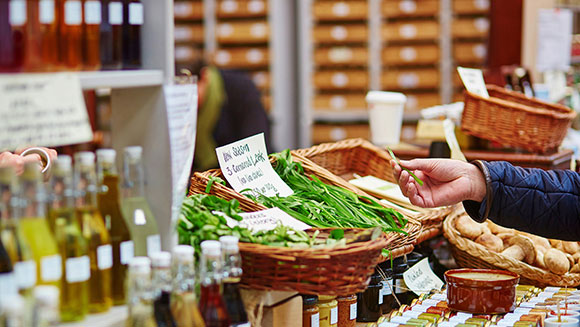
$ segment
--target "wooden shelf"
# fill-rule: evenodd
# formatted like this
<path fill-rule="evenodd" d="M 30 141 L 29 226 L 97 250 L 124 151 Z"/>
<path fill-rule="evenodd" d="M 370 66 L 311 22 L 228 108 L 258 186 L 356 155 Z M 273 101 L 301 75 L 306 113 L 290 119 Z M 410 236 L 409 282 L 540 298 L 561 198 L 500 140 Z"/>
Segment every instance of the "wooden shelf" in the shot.
<path fill-rule="evenodd" d="M 61 323 L 60 326 L 65 327 L 83 327 L 87 326 L 96 327 L 124 327 L 126 320 L 128 316 L 128 310 L 126 306 L 114 306 L 107 312 L 99 314 L 92 314 L 88 316 L 85 320 L 79 322 L 69 323 Z"/>
<path fill-rule="evenodd" d="M 101 88 L 110 88 L 114 89 L 131 88 L 153 86 L 159 86 L 163 84 L 163 72 L 160 70 L 136 70 L 132 71 L 109 71 L 87 72 L 80 72 L 79 76 L 82 88 L 86 90 Z"/>

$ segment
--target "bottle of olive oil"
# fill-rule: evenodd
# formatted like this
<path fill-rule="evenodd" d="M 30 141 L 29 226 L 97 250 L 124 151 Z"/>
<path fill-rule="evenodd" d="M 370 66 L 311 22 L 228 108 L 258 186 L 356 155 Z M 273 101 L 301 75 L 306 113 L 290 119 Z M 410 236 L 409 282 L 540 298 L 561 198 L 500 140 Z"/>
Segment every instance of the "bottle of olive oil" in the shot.
<path fill-rule="evenodd" d="M 75 156 L 74 178 L 75 192 L 75 206 L 76 218 L 81 227 L 81 232 L 88 244 L 88 250 L 90 261 L 89 298 L 89 312 L 94 313 L 107 311 L 112 306 L 111 289 L 112 267 L 113 263 L 112 254 L 112 248 L 108 231 L 100 214 L 97 207 L 96 191 L 97 191 L 94 153 L 90 152 L 77 152 Z"/>
<path fill-rule="evenodd" d="M 119 178 L 115 164 L 116 152 L 112 149 L 99 149 L 97 152 L 97 173 L 99 184 L 97 196 L 98 207 L 110 236 L 113 251 L 112 284 L 112 296 L 114 305 L 122 305 L 126 301 L 124 285 L 126 277 L 128 265 L 134 254 L 134 245 L 128 228 L 122 214 L 120 205 L 119 182 Z"/>
<path fill-rule="evenodd" d="M 195 292 L 195 281 L 194 256 L 194 247 L 187 245 L 177 245 L 173 251 L 172 278 L 171 311 L 176 323 L 180 327 L 206 327 L 198 307 Z"/>
<path fill-rule="evenodd" d="M 15 206 L 16 212 L 19 222 L 20 231 L 29 245 L 37 268 L 37 284 L 46 285 L 53 285 L 60 288 L 61 284 L 62 270 L 62 260 L 58 250 L 56 241 L 50 229 L 46 216 L 46 208 L 47 196 L 42 179 L 41 172 L 38 164 L 34 162 L 25 164 L 23 173 L 20 177 L 19 198 L 19 205 Z"/>
<path fill-rule="evenodd" d="M 21 295 L 31 297 L 33 288 L 36 283 L 36 264 L 33 258 L 29 245 L 21 233 L 18 220 L 15 216 L 15 207 L 18 203 L 17 179 L 13 168 L 9 166 L 0 168 L 0 239 L 5 246 L 7 252 L 12 262 L 15 273 L 17 286 Z"/>
<path fill-rule="evenodd" d="M 148 203 L 145 197 L 145 184 L 144 169 L 142 159 L 142 147 L 138 146 L 126 147 L 124 153 L 124 171 L 123 198 L 121 204 L 122 211 L 131 232 L 135 248 L 135 256 L 147 256 L 153 253 L 161 251 L 161 242 L 156 221 L 151 211 Z"/>
<path fill-rule="evenodd" d="M 53 164 L 52 175 L 50 182 L 52 193 L 49 209 L 49 216 L 54 225 L 53 229 L 56 240 L 63 262 L 62 266 L 64 277 L 62 281 L 60 296 L 60 314 L 62 321 L 76 321 L 84 319 L 88 312 L 88 307 L 90 268 L 90 262 L 87 242 L 83 236 L 78 222 L 75 215 L 72 164 L 71 156 L 66 155 L 59 155 L 57 159 Z"/>
<path fill-rule="evenodd" d="M 130 261 L 127 285 L 127 297 L 128 317 L 125 326 L 130 327 L 158 327 L 154 317 L 154 313 L 152 301 L 151 268 L 151 260 L 147 257 L 135 257 Z"/>

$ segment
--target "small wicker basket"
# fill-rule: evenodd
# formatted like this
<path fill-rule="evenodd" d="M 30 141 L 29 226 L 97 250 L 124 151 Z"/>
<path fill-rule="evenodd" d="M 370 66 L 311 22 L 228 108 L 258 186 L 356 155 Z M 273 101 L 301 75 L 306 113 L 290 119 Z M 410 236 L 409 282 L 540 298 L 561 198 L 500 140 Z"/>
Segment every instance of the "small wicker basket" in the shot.
<path fill-rule="evenodd" d="M 576 114 L 573 110 L 558 104 L 552 104 L 533 98 L 529 98 L 522 94 L 489 84 L 487 87 L 490 98 L 487 99 L 466 91 L 464 101 L 465 105 L 463 110 L 461 128 L 465 133 L 485 139 L 497 142 L 506 146 L 516 147 L 535 152 L 545 153 L 556 151 L 563 140 Z"/>
<path fill-rule="evenodd" d="M 483 246 L 467 238 L 462 237 L 455 227 L 455 220 L 459 217 L 466 214 L 464 210 L 457 210 L 446 219 L 443 225 L 443 229 L 444 235 L 449 242 L 453 256 L 459 267 L 470 268 L 495 269 L 502 269 L 514 272 L 520 275 L 520 284 L 528 284 L 543 288 L 547 286 L 574 287 L 580 285 L 580 274 L 576 273 L 567 273 L 563 275 L 558 275 L 515 259 L 490 251 Z"/>

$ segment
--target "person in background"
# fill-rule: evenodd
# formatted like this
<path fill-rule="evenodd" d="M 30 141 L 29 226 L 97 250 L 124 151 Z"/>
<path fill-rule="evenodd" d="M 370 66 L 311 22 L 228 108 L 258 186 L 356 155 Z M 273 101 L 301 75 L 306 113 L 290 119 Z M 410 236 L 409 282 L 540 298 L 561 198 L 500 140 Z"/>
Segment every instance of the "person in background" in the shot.
<path fill-rule="evenodd" d="M 408 161 L 402 161 L 401 165 L 411 171 L 425 183 L 421 186 L 393 160 L 391 160 L 394 175 L 404 195 L 408 197 L 411 203 L 423 207 L 438 207 L 462 202 L 470 217 L 480 223 L 489 219 L 500 225 L 545 237 L 569 241 L 580 241 L 580 174 L 570 170 L 553 170 L 547 171 L 540 169 L 516 167 L 507 162 L 501 161 L 495 162 L 475 161 L 471 163 L 448 159 L 416 159 Z"/>
<path fill-rule="evenodd" d="M 263 132 L 265 136 L 267 149 L 271 151 L 269 143 L 269 124 L 268 117 L 262 104 L 259 91 L 251 79 L 242 72 L 230 70 L 223 70 L 207 64 L 201 54 L 194 63 L 186 68 L 198 79 L 198 113 L 196 139 L 193 171 L 200 171 L 218 167 L 218 163 L 215 148 L 228 144 L 253 135 Z"/>
<path fill-rule="evenodd" d="M 8 151 L 0 153 L 0 167 L 8 166 L 12 166 L 15 170 L 16 174 L 21 175 L 24 169 L 24 165 L 28 162 L 38 162 L 40 169 L 43 165 L 43 160 L 40 155 L 36 153 L 31 153 L 24 156 L 19 155 L 28 148 L 17 149 L 14 153 Z M 39 148 L 46 152 L 50 158 L 50 160 L 56 160 L 57 154 L 56 150 L 47 148 Z"/>

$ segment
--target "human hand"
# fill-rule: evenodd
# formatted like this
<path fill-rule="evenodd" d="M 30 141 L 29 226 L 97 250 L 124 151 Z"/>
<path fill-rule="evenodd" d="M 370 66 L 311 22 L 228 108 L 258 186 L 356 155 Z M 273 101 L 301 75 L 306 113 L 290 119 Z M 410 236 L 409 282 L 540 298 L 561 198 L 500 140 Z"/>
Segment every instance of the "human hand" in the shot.
<path fill-rule="evenodd" d="M 22 156 L 8 152 L 2 152 L 0 155 L 0 167 L 11 166 L 13 167 L 16 174 L 19 175 L 23 173 L 25 164 L 29 162 L 37 162 L 38 164 L 39 170 L 42 169 L 42 160 L 39 154 L 31 154 L 26 156 Z"/>
<path fill-rule="evenodd" d="M 484 177 L 480 170 L 475 165 L 456 160 L 446 159 L 415 159 L 408 161 L 401 161 L 401 165 L 410 170 L 420 179 L 424 182 L 424 186 L 419 186 L 416 181 L 393 160 L 391 160 L 391 164 L 395 180 L 397 180 L 403 194 L 408 197 L 412 204 L 422 207 L 435 207 L 455 204 L 467 200 L 482 201 L 486 194 L 486 186 Z"/>
<path fill-rule="evenodd" d="M 49 156 L 50 161 L 55 161 L 57 158 L 58 154 L 56 150 L 44 147 L 34 147 L 45 151 Z M 17 150 L 13 153 L 20 155 L 25 151 L 31 147 L 27 147 L 29 148 L 23 148 L 15 149 Z"/>

